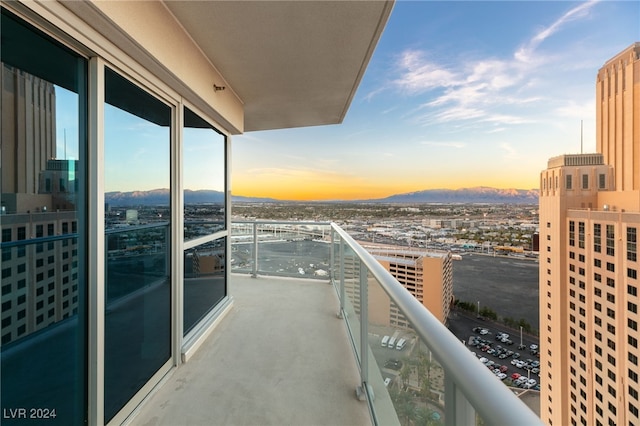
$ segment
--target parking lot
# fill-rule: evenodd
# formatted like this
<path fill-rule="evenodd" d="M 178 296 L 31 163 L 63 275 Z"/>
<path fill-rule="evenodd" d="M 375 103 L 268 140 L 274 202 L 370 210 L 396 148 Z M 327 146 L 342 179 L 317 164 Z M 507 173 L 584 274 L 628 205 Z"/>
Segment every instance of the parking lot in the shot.
<path fill-rule="evenodd" d="M 516 344 L 507 333 L 497 331 L 491 332 L 488 328 L 477 326 L 472 329 L 473 334 L 468 339 L 467 346 L 485 366 L 491 370 L 498 378 L 513 386 L 529 389 L 539 390 L 538 382 L 540 370 L 540 363 L 538 357 L 538 347 L 536 343 L 524 344 Z"/>
<path fill-rule="evenodd" d="M 471 316 L 454 313 L 449 319 L 449 328 L 483 364 L 508 386 L 532 389 L 538 390 L 540 368 L 537 352 L 538 348 L 538 341 L 536 337 L 523 333 L 521 339 L 520 334 L 494 323 L 481 320 Z M 532 379 L 536 381 L 530 385 L 525 385 L 524 379 Z M 515 383 L 519 378 L 522 383 Z M 506 333 L 508 337 L 504 337 Z"/>
<path fill-rule="evenodd" d="M 453 288 L 455 299 L 475 304 L 480 301 L 481 307 L 489 307 L 502 317 L 508 317 L 518 320 L 522 318 L 531 325 L 533 329 L 539 330 L 539 303 L 538 262 L 530 259 L 500 256 L 496 257 L 476 254 L 464 254 L 461 260 L 453 261 Z"/>

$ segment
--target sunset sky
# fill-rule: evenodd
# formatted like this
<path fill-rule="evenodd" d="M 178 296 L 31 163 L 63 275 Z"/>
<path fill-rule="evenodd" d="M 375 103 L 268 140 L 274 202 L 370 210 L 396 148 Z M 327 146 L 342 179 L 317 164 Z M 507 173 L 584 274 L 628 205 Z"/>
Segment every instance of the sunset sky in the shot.
<path fill-rule="evenodd" d="M 426 189 L 484 186 L 525 189 L 537 188 L 539 175 L 550 157 L 581 151 L 581 120 L 583 124 L 583 152 L 595 152 L 595 80 L 598 69 L 610 58 L 640 39 L 640 1 L 565 2 L 545 1 L 444 2 L 399 0 L 396 4 L 343 124 L 339 125 L 247 133 L 233 138 L 232 193 L 238 195 L 295 200 L 366 199 Z"/>

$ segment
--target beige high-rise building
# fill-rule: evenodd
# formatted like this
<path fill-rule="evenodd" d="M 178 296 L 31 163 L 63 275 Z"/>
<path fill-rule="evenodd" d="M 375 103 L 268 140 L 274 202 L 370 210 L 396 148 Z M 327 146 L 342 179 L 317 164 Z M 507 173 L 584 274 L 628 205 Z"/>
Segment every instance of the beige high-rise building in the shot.
<path fill-rule="evenodd" d="M 413 249 L 391 248 L 379 248 L 367 247 L 367 249 L 378 261 L 388 271 L 420 302 L 439 320 L 444 324 L 447 320 L 453 299 L 453 260 L 450 252 L 436 253 Z M 372 298 L 371 304 L 378 300 L 381 308 L 372 310 L 380 314 L 384 312 L 388 317 L 388 324 L 395 327 L 410 328 L 410 324 L 385 294 L 377 299 Z"/>
<path fill-rule="evenodd" d="M 597 136 L 597 154 L 564 155 L 550 159 L 540 178 L 540 352 L 542 369 L 540 415 L 547 425 L 640 425 L 640 366 L 638 298 L 638 261 L 637 238 L 640 225 L 640 43 L 635 43 L 605 63 L 598 73 L 596 82 Z"/>
<path fill-rule="evenodd" d="M 453 299 L 453 260 L 450 252 L 437 253 L 420 250 L 378 245 L 365 247 L 387 271 L 391 273 L 399 282 L 443 324 L 447 321 Z M 374 279 L 370 277 L 370 283 L 368 291 L 369 321 L 375 325 L 386 326 L 403 329 L 411 329 L 410 323 L 401 313 L 382 288 L 376 284 Z M 356 313 L 360 313 L 359 262 L 348 262 L 354 258 L 345 255 L 345 291 L 353 309 Z"/>

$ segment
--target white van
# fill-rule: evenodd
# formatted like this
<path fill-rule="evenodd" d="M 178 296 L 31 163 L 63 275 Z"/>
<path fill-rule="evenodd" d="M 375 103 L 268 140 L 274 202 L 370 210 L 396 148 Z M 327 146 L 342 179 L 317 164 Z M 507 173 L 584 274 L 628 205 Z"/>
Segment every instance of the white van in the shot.
<path fill-rule="evenodd" d="M 390 336 L 386 335 L 382 338 L 381 345 L 383 347 L 387 347 L 388 342 L 390 338 Z"/>
<path fill-rule="evenodd" d="M 388 347 L 393 349 L 395 347 L 396 339 L 396 338 L 392 336 L 389 340 L 387 344 Z"/>
<path fill-rule="evenodd" d="M 406 343 L 406 339 L 402 338 L 397 342 L 396 347 L 397 350 L 401 350 L 405 347 Z"/>

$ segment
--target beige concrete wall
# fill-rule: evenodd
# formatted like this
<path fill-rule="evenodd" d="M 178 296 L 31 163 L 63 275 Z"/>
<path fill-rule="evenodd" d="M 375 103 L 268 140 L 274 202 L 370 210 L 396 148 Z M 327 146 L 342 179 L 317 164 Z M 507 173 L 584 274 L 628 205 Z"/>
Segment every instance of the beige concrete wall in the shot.
<path fill-rule="evenodd" d="M 152 1 L 92 1 L 91 5 L 109 21 L 114 24 L 111 26 L 96 22 L 92 14 L 96 12 L 77 2 L 68 2 L 64 4 L 90 25 L 95 25 L 97 30 L 126 52 L 132 52 L 131 41 L 148 53 L 149 58 L 133 58 L 137 60 L 151 60 L 177 78 L 181 82 L 182 88 L 170 81 L 165 82 L 199 107 L 204 103 L 211 109 L 206 111 L 222 123 L 230 133 L 236 134 L 244 132 L 244 109 L 241 101 L 224 78 L 206 58 L 186 32 L 178 23 L 162 2 Z M 214 91 L 214 84 L 227 87 L 222 91 Z M 152 69 L 148 64 L 144 64 L 147 68 Z"/>
<path fill-rule="evenodd" d="M 596 83 L 596 150 L 604 155 L 605 163 L 613 166 L 616 170 L 616 188 L 623 191 L 634 190 L 640 190 L 640 43 L 635 43 L 611 59 L 598 71 Z"/>
<path fill-rule="evenodd" d="M 540 360 L 543 373 L 540 378 L 541 389 L 540 408 L 541 419 L 547 424 L 560 425 L 569 424 L 568 397 L 568 378 L 567 374 L 568 356 L 566 339 L 568 315 L 568 304 L 565 297 L 567 280 L 565 268 L 566 256 L 562 255 L 567 243 L 566 238 L 567 233 L 566 222 L 563 218 L 566 208 L 565 197 L 561 197 L 555 186 L 555 177 L 559 175 L 559 168 L 542 171 L 541 182 L 547 182 L 545 192 L 542 188 L 539 204 L 540 226 L 539 288 L 540 338 Z M 552 182 L 551 191 L 548 182 Z"/>

